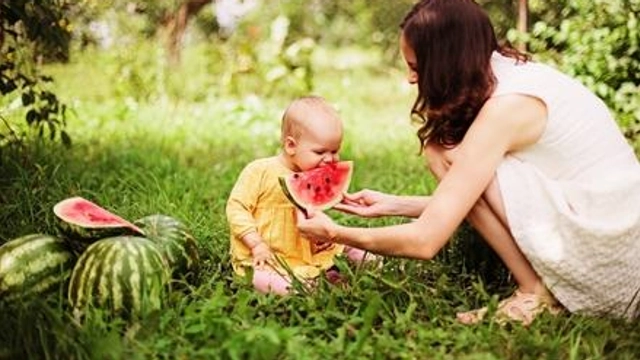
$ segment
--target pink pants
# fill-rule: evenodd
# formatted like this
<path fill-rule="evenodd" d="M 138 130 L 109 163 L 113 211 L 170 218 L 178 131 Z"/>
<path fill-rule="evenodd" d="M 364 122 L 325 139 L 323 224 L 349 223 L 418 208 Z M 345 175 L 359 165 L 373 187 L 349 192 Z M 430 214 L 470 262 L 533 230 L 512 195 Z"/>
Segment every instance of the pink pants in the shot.
<path fill-rule="evenodd" d="M 355 264 L 361 264 L 367 262 L 374 261 L 378 261 L 378 256 L 367 252 L 361 249 L 353 247 L 345 247 L 344 252 L 347 257 L 349 261 Z"/>
<path fill-rule="evenodd" d="M 255 269 L 254 272 L 252 282 L 255 289 L 262 293 L 272 293 L 280 295 L 285 295 L 289 293 L 291 289 L 291 280 L 288 276 L 279 274 L 278 272 L 271 270 L 267 270 Z"/>
<path fill-rule="evenodd" d="M 272 293 L 280 295 L 285 295 L 290 293 L 291 289 L 291 279 L 289 276 L 280 274 L 277 272 L 270 269 L 265 270 L 255 269 L 252 281 L 254 288 L 261 293 Z M 352 247 L 345 247 L 344 252 L 350 262 L 357 264 L 365 262 L 377 260 L 377 256 L 370 254 L 363 250 Z"/>

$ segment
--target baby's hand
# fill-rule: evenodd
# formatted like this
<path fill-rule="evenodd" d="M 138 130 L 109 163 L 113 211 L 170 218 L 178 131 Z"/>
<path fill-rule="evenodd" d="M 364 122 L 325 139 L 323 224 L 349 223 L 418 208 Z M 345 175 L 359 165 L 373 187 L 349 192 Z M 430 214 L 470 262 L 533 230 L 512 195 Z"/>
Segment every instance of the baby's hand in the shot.
<path fill-rule="evenodd" d="M 271 250 L 267 244 L 262 241 L 254 246 L 251 250 L 253 259 L 253 264 L 254 268 L 259 269 L 264 267 L 270 265 L 273 259 L 273 254 Z"/>

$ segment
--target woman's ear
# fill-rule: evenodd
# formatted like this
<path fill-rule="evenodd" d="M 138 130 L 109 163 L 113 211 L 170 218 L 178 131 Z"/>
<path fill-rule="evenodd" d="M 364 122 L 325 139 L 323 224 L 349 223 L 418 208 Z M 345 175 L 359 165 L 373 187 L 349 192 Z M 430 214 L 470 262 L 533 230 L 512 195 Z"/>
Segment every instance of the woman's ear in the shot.
<path fill-rule="evenodd" d="M 284 151 L 289 155 L 295 155 L 297 145 L 297 141 L 291 136 L 286 136 L 284 140 Z"/>

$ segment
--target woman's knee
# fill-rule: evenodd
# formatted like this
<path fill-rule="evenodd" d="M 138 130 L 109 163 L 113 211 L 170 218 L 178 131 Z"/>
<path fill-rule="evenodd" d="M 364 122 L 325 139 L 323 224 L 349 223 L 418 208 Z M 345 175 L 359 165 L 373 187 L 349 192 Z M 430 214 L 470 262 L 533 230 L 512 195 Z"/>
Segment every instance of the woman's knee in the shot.
<path fill-rule="evenodd" d="M 504 225 L 506 227 L 508 227 L 508 222 L 506 216 L 506 211 L 504 205 L 501 191 L 499 183 L 496 176 L 494 177 L 485 191 L 482 196 L 486 203 L 492 210 L 494 213 Z"/>
<path fill-rule="evenodd" d="M 428 168 L 439 182 L 444 177 L 453 163 L 455 162 L 457 154 L 457 147 L 446 147 L 436 144 L 427 144 L 424 149 L 423 153 L 426 159 Z M 474 206 L 470 215 L 474 213 L 489 211 L 495 214 L 502 223 L 506 226 L 507 222 L 506 216 L 499 184 L 495 176 L 483 193 L 480 199 Z"/>
<path fill-rule="evenodd" d="M 486 218 L 486 214 L 491 214 L 491 216 L 496 218 L 506 228 L 508 228 L 508 224 L 502 200 L 502 197 L 497 179 L 494 176 L 494 178 L 478 200 L 474 205 L 469 214 L 468 219 L 472 222 L 477 221 L 478 218 Z"/>

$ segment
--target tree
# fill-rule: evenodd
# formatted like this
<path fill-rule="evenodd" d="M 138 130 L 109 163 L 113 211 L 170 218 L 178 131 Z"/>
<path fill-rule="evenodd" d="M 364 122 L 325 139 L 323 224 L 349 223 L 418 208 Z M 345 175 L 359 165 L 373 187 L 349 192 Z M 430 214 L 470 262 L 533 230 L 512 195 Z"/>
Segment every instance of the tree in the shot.
<path fill-rule="evenodd" d="M 526 34 L 528 30 L 528 0 L 518 0 L 518 13 L 517 30 L 522 34 Z M 526 42 L 520 41 L 518 45 L 519 50 L 526 51 Z"/>
<path fill-rule="evenodd" d="M 166 47 L 168 60 L 170 64 L 175 65 L 180 62 L 181 46 L 189 20 L 196 16 L 204 7 L 214 2 L 216 0 L 184 0 L 175 11 L 167 11 L 164 16 L 163 23 L 163 30 L 166 35 Z"/>

